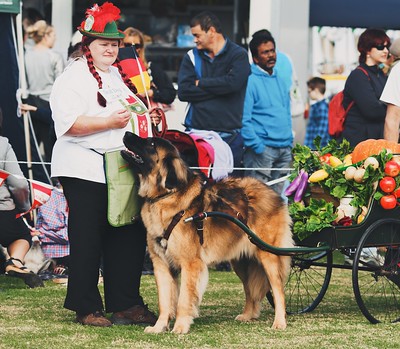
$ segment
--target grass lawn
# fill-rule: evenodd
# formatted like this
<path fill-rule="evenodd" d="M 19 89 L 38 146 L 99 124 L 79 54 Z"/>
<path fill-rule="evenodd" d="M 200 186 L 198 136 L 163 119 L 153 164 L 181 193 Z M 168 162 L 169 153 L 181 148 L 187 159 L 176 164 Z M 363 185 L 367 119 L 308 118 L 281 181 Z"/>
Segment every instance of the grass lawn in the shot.
<path fill-rule="evenodd" d="M 130 348 L 134 349 L 147 348 L 269 348 L 319 348 L 400 348 L 398 334 L 399 324 L 385 324 L 371 325 L 360 312 L 355 301 L 351 285 L 351 271 L 335 269 L 326 296 L 312 313 L 288 316 L 288 328 L 284 331 L 272 330 L 273 310 L 266 300 L 260 320 L 249 323 L 241 323 L 233 320 L 241 312 L 244 298 L 241 283 L 233 272 L 221 272 L 211 271 L 209 285 L 204 297 L 199 318 L 195 320 L 188 335 L 176 335 L 169 333 L 157 335 L 144 334 L 142 326 L 114 326 L 110 328 L 101 328 L 87 327 L 74 323 L 74 313 L 62 308 L 66 287 L 47 280 L 45 288 L 27 289 L 21 280 L 0 274 L 0 348 L 14 349 L 95 348 Z M 157 310 L 157 295 L 153 276 L 143 276 L 142 281 L 142 294 L 150 309 Z"/>

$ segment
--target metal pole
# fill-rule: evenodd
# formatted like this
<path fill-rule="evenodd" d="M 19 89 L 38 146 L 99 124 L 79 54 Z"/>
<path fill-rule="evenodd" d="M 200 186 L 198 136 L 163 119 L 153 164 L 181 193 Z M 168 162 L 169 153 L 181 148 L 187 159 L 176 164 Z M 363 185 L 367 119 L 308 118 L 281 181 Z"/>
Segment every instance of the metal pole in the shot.
<path fill-rule="evenodd" d="M 23 36 L 22 29 L 22 2 L 20 2 L 20 11 L 16 17 L 17 46 L 18 54 L 19 82 L 21 94 L 22 99 L 28 97 L 27 89 L 27 85 L 24 60 Z M 28 174 L 30 186 L 31 196 L 33 193 L 32 182 L 33 178 L 32 163 L 32 158 L 30 138 L 29 116 L 27 112 L 23 114 L 24 128 L 24 132 L 26 148 L 26 154 L 27 162 Z M 36 221 L 36 216 L 34 212 L 34 218 Z M 12 27 L 14 22 L 11 19 Z M 13 32 L 15 32 L 15 28 L 13 28 Z"/>

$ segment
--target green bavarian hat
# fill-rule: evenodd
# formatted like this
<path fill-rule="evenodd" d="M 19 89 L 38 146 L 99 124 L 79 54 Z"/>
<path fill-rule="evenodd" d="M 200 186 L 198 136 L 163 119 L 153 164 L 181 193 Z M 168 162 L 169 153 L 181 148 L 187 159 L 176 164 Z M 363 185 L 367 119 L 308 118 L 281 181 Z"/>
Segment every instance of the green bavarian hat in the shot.
<path fill-rule="evenodd" d="M 83 21 L 78 29 L 81 33 L 83 35 L 96 38 L 111 39 L 121 39 L 125 36 L 123 32 L 119 31 L 116 22 L 120 17 L 120 9 L 109 2 L 105 2 L 101 7 L 96 4 L 91 8 L 86 11 L 86 19 Z"/>

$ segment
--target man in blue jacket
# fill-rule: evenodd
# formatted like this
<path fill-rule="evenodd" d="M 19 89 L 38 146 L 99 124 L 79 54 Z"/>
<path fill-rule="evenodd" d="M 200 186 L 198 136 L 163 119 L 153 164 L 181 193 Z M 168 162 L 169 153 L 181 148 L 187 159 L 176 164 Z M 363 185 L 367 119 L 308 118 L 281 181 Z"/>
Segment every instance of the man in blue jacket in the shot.
<path fill-rule="evenodd" d="M 189 129 L 209 130 L 218 132 L 223 140 L 229 144 L 233 153 L 235 167 L 240 167 L 243 151 L 243 142 L 240 132 L 242 125 L 242 116 L 244 99 L 247 81 L 250 71 L 247 52 L 242 48 L 231 41 L 222 34 L 220 21 L 213 13 L 206 11 L 195 16 L 190 23 L 191 29 L 196 47 L 188 52 L 183 58 L 178 75 L 178 95 L 179 99 L 190 103 L 185 120 L 185 126 Z"/>
<path fill-rule="evenodd" d="M 241 131 L 246 149 L 244 156 L 244 165 L 248 168 L 259 168 L 261 169 L 249 170 L 249 174 L 265 182 L 282 177 L 286 174 L 286 170 L 281 171 L 269 170 L 271 168 L 289 168 L 291 163 L 291 149 L 293 141 L 292 126 L 290 107 L 290 87 L 279 72 L 274 68 L 276 63 L 276 53 L 275 42 L 272 36 L 266 34 L 254 36 L 250 43 L 250 49 L 254 62 L 251 67 L 251 74 L 248 81 L 246 92 L 243 115 L 243 127 Z M 271 187 L 278 193 L 282 193 L 283 181 Z"/>

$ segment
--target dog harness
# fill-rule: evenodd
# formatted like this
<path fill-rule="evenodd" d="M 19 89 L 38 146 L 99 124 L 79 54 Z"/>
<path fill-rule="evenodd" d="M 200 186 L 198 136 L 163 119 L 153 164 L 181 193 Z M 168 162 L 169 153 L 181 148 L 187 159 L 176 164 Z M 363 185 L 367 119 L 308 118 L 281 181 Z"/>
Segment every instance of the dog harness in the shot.
<path fill-rule="evenodd" d="M 166 248 L 168 239 L 169 239 L 175 226 L 180 222 L 185 213 L 185 210 L 181 210 L 173 216 L 172 220 L 168 226 L 164 231 L 163 235 L 158 239 L 161 246 Z M 247 209 L 245 213 L 245 216 L 240 212 L 235 209 L 222 197 L 218 195 L 219 201 L 223 204 L 224 208 L 223 212 L 235 217 L 244 224 L 247 225 Z M 204 242 L 204 225 L 203 220 L 198 220 L 200 221 L 195 221 L 196 232 L 199 237 L 199 241 L 202 246 Z M 155 198 L 145 200 L 152 204 L 169 196 L 176 192 L 170 192 Z M 203 192 L 205 188 L 206 184 L 204 183 L 201 190 L 200 194 L 192 201 L 191 206 L 193 206 L 193 203 L 200 197 Z M 203 209 L 200 209 L 199 212 L 203 212 L 204 206 Z M 246 195 L 246 202 L 248 202 L 248 199 Z"/>
<path fill-rule="evenodd" d="M 164 233 L 161 239 L 165 239 L 167 242 L 174 228 L 179 222 L 182 218 L 186 212 L 183 210 L 179 212 L 172 218 L 172 220 L 165 231 L 164 229 Z M 199 237 L 200 243 L 202 246 L 204 242 L 203 232 L 204 230 L 204 226 L 203 221 L 197 221 L 196 223 L 195 221 L 196 227 L 196 231 Z"/>
<path fill-rule="evenodd" d="M 167 228 L 164 233 L 161 239 L 168 241 L 173 229 L 177 225 L 184 215 L 186 211 L 182 210 L 175 214 Z M 244 224 L 247 225 L 247 219 L 239 212 L 233 208 L 224 200 L 220 197 L 222 201 L 227 208 L 225 212 L 235 217 Z M 199 236 L 199 241 L 202 246 L 204 242 L 204 225 L 203 220 L 195 221 L 197 235 Z"/>

